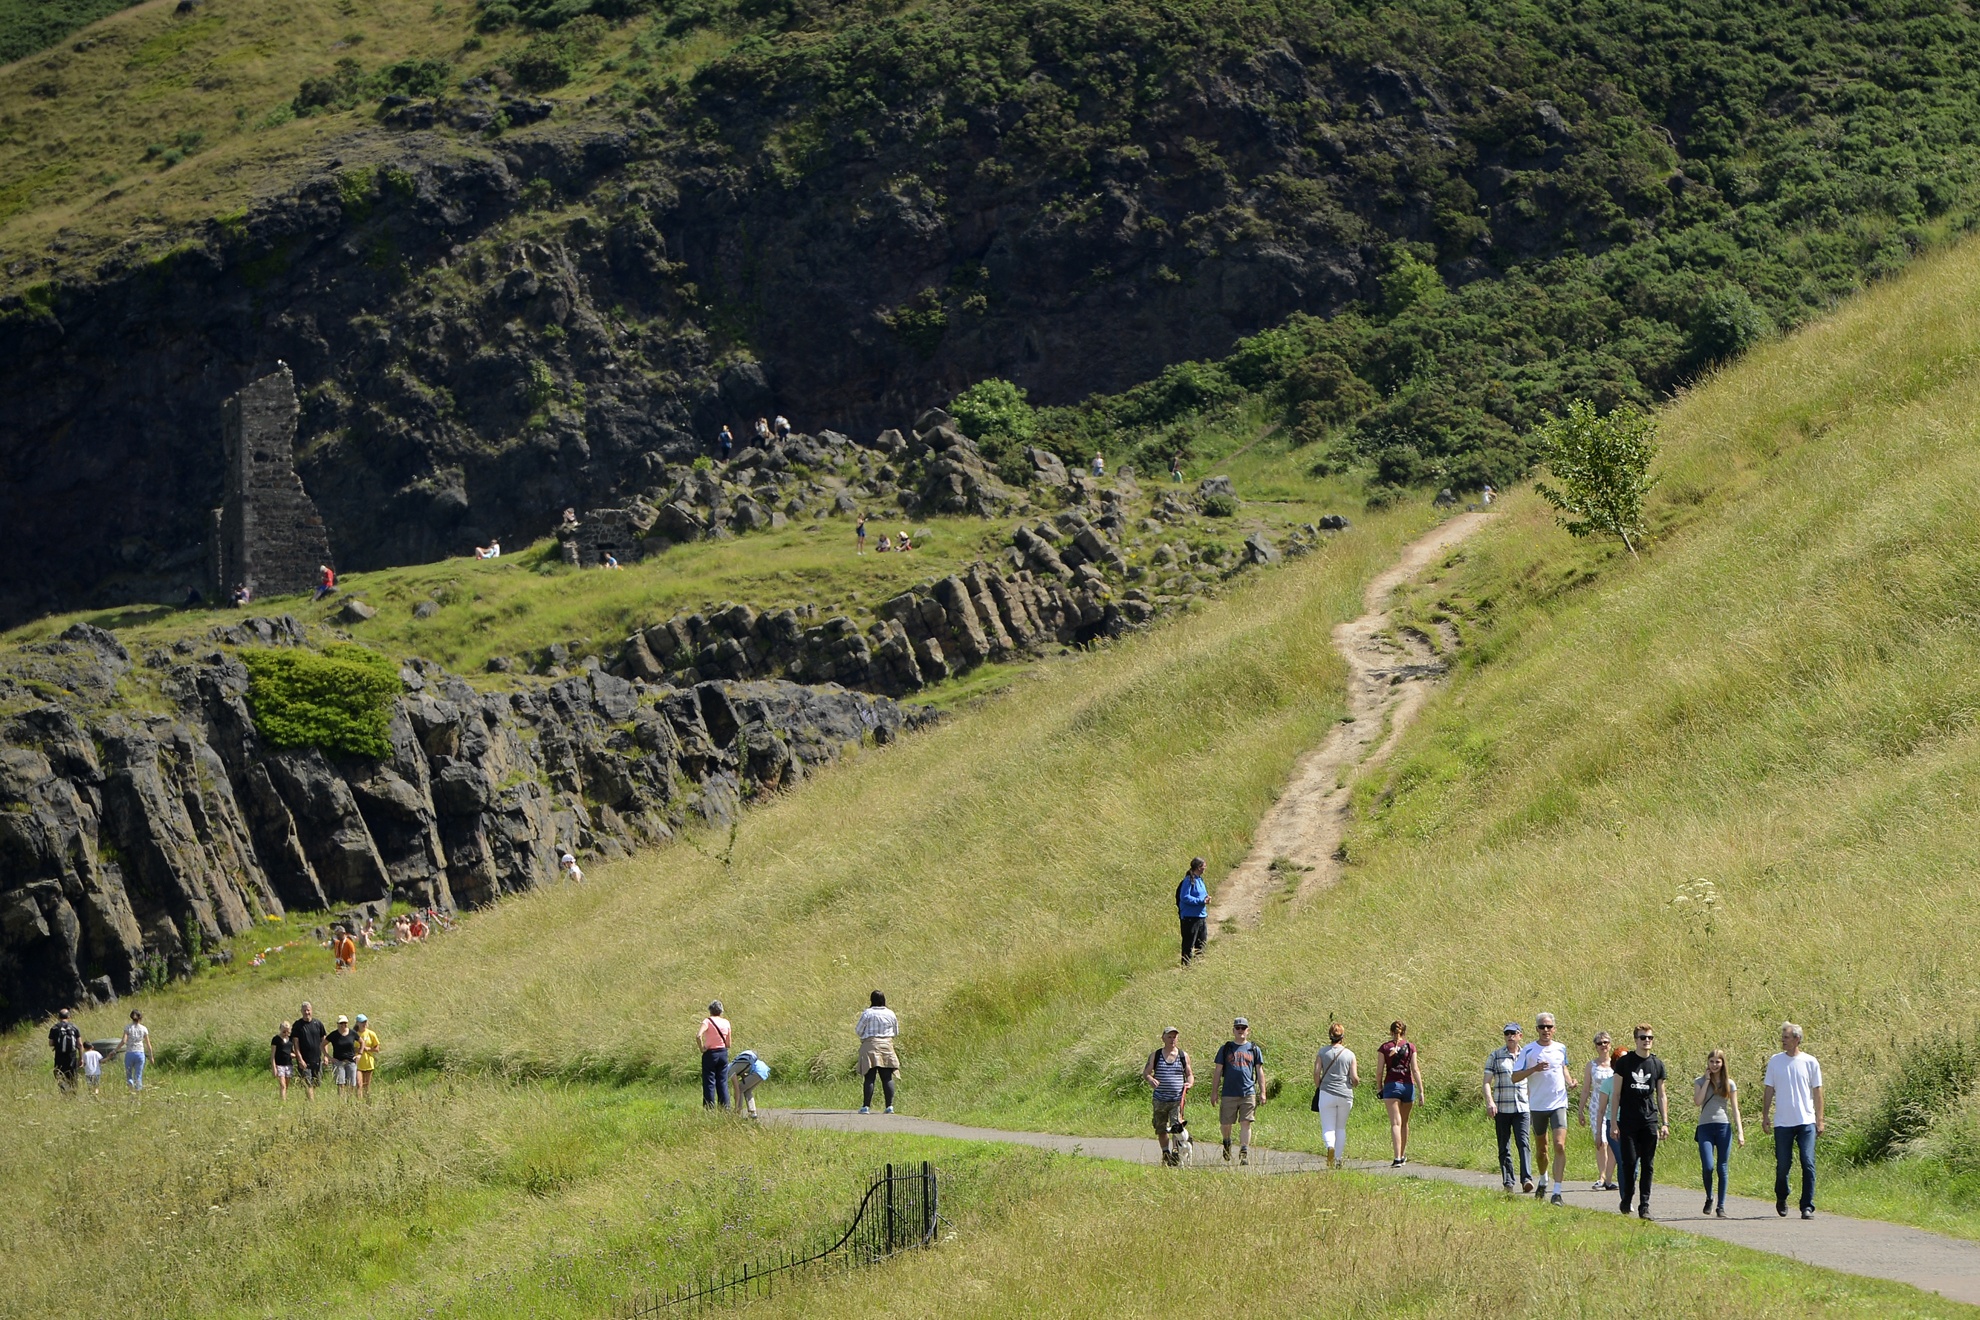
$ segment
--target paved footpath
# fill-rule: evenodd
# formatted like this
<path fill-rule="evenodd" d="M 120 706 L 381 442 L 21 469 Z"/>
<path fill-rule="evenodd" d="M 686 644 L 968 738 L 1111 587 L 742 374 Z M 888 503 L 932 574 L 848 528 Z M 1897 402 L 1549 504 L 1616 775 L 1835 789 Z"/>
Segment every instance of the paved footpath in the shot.
<path fill-rule="evenodd" d="M 1980 1242 L 1953 1238 L 1906 1226 L 1821 1213 L 1812 1221 L 1801 1221 L 1791 1202 L 1789 1218 L 1781 1219 L 1770 1202 L 1729 1196 L 1726 1220 L 1700 1214 L 1703 1192 L 1689 1176 L 1676 1184 L 1658 1183 L 1652 1207 L 1653 1220 L 1663 1227 L 1710 1237 L 1843 1272 L 1904 1283 L 1965 1303 L 1980 1305 Z M 765 1110 L 763 1120 L 784 1125 L 863 1133 L 893 1133 L 1024 1145 L 1070 1154 L 1148 1164 L 1158 1164 L 1158 1148 L 1152 1138 L 1090 1137 L 969 1127 L 912 1116 L 864 1115 L 844 1110 Z M 1497 1174 L 1412 1164 L 1393 1170 L 1387 1163 L 1353 1161 L 1350 1167 L 1371 1174 L 1435 1179 L 1504 1195 Z M 1248 1174 L 1307 1173 L 1324 1171 L 1324 1159 L 1312 1154 L 1253 1149 Z M 1617 1193 L 1591 1191 L 1585 1178 L 1563 1193 L 1567 1205 L 1586 1210 L 1617 1214 Z M 1674 1139 L 1659 1151 L 1670 1159 L 1659 1163 L 1696 1175 L 1696 1157 L 1691 1142 Z M 1196 1169 L 1223 1169 L 1213 1127 L 1211 1139 L 1196 1146 Z M 1748 1147 L 1762 1158 L 1771 1157 L 1771 1142 Z"/>

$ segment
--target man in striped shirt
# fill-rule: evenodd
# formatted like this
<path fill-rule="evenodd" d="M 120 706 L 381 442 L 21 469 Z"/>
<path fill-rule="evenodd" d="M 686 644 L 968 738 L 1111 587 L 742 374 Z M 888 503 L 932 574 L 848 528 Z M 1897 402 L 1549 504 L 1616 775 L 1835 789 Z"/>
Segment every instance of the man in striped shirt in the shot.
<path fill-rule="evenodd" d="M 1177 1162 L 1171 1149 L 1170 1127 L 1182 1118 L 1187 1093 L 1195 1084 L 1189 1055 L 1179 1047 L 1179 1030 L 1173 1026 L 1163 1031 L 1162 1046 L 1150 1055 L 1144 1070 L 1144 1079 L 1153 1089 L 1152 1121 L 1165 1165 Z"/>

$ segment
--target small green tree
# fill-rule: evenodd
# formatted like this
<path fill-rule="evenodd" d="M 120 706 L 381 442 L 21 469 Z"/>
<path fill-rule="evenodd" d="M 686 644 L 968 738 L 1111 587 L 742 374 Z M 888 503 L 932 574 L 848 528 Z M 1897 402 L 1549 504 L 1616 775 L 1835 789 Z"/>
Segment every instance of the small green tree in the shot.
<path fill-rule="evenodd" d="M 952 400 L 948 408 L 967 436 L 974 440 L 982 440 L 988 437 L 1008 437 L 1013 440 L 1028 443 L 1036 437 L 1037 419 L 1024 390 L 1010 382 L 999 378 L 989 378 L 973 385 Z"/>
<path fill-rule="evenodd" d="M 1542 462 L 1559 484 L 1536 483 L 1539 495 L 1560 512 L 1559 522 L 1572 535 L 1580 537 L 1596 533 L 1617 535 L 1635 557 L 1635 541 L 1643 536 L 1643 499 L 1656 481 L 1648 472 L 1656 454 L 1655 423 L 1649 416 L 1627 403 L 1605 416 L 1598 415 L 1592 402 L 1581 398 L 1570 403 L 1566 416 L 1550 417 L 1539 433 Z"/>

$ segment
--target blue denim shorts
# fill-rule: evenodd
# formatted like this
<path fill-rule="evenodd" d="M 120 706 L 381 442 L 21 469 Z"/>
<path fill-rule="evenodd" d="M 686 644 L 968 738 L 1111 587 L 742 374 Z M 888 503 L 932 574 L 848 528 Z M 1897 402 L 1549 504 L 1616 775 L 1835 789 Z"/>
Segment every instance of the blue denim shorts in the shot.
<path fill-rule="evenodd" d="M 1409 1083 L 1386 1082 L 1382 1086 L 1379 1093 L 1379 1098 L 1383 1100 L 1396 1100 L 1414 1103 L 1414 1086 Z"/>

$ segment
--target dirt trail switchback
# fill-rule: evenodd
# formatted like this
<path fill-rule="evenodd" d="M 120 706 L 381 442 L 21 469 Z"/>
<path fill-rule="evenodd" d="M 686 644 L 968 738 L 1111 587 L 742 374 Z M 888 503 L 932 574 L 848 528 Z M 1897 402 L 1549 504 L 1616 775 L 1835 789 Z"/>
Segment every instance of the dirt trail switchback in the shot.
<path fill-rule="evenodd" d="M 1282 795 L 1261 821 L 1249 854 L 1216 888 L 1209 912 L 1212 938 L 1228 922 L 1255 926 L 1273 895 L 1284 893 L 1297 876 L 1296 900 L 1336 880 L 1340 865 L 1335 855 L 1342 842 L 1354 773 L 1385 762 L 1447 668 L 1424 638 L 1391 630 L 1390 603 L 1394 592 L 1479 529 L 1490 514 L 1469 511 L 1452 518 L 1408 545 L 1397 561 L 1367 584 L 1361 616 L 1335 627 L 1331 640 L 1348 665 L 1347 717 L 1335 724 L 1321 744 L 1301 759 Z M 1299 869 L 1289 872 L 1273 868 L 1279 858 Z"/>

